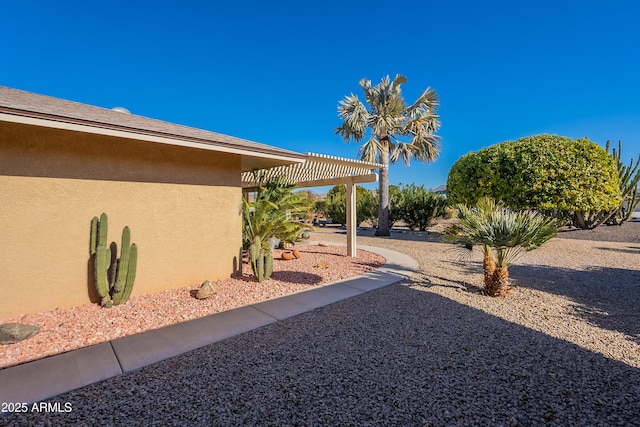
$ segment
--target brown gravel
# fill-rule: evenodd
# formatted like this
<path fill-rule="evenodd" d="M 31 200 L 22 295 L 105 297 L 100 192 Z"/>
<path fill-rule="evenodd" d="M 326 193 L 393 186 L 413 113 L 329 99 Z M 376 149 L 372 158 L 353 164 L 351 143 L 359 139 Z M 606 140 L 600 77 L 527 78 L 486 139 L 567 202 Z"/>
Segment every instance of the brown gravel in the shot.
<path fill-rule="evenodd" d="M 346 257 L 346 248 L 335 246 L 319 246 L 315 244 L 298 246 L 303 255 L 300 259 L 285 261 L 279 259 L 282 251 L 274 250 L 274 273 L 269 280 L 258 283 L 253 276 L 250 266 L 245 261 L 242 278 L 219 280 L 213 283 L 217 291 L 206 300 L 198 300 L 194 296 L 200 284 L 144 295 L 132 296 L 127 303 L 107 309 L 95 304 L 88 304 L 68 309 L 60 309 L 6 319 L 1 323 L 19 323 L 35 325 L 40 328 L 40 334 L 19 343 L 0 346 L 0 368 L 11 366 L 130 335 L 166 326 L 301 291 L 365 273 L 382 265 L 385 260 L 377 254 L 359 250 L 355 259 Z"/>

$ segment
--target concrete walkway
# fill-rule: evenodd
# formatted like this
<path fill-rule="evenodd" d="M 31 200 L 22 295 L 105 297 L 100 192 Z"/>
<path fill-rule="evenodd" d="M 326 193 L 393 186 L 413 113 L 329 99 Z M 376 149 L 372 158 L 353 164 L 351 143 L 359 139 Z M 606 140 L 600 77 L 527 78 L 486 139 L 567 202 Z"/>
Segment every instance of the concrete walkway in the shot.
<path fill-rule="evenodd" d="M 366 274 L 272 300 L 250 305 L 135 335 L 45 358 L 39 360 L 0 370 L 0 402 L 12 402 L 31 403 L 41 401 L 75 389 L 135 370 L 187 352 L 293 316 L 395 283 L 409 277 L 418 267 L 418 262 L 409 256 L 386 249 L 368 246 L 358 248 L 378 254 L 386 259 L 386 264 L 379 268 Z"/>

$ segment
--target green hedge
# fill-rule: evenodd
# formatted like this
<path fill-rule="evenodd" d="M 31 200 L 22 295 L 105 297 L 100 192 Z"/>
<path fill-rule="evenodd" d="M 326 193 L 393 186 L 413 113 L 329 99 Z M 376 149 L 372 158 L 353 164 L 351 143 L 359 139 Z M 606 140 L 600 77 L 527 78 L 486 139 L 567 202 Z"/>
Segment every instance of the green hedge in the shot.
<path fill-rule="evenodd" d="M 581 212 L 616 210 L 621 201 L 619 178 L 614 160 L 604 148 L 586 138 L 576 139 L 544 134 L 501 143 L 464 156 L 451 167 L 447 182 L 447 196 L 451 204 L 461 203 L 473 205 L 484 195 L 502 201 L 512 209 L 534 209 L 542 211 Z"/>

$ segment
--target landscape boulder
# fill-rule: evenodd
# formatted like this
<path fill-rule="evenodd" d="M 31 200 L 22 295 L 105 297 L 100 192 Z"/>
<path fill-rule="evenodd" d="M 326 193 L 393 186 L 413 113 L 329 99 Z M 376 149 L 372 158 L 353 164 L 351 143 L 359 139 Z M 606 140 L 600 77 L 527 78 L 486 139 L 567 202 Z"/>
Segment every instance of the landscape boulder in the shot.
<path fill-rule="evenodd" d="M 8 323 L 0 325 L 0 344 L 12 344 L 17 343 L 26 339 L 33 336 L 39 332 L 39 327 L 33 325 L 29 325 L 16 323 Z"/>
<path fill-rule="evenodd" d="M 211 296 L 215 291 L 214 285 L 213 285 L 211 281 L 207 280 L 205 280 L 202 284 L 197 293 L 196 294 L 196 298 L 199 299 L 205 299 Z"/>

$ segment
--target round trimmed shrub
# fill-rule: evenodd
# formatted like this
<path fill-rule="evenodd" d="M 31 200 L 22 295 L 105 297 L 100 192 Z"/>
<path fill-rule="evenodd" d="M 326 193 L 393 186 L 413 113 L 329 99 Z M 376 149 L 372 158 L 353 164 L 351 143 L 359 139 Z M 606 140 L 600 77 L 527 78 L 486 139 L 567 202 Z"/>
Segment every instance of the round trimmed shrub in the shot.
<path fill-rule="evenodd" d="M 619 178 L 614 160 L 604 148 L 586 138 L 576 139 L 545 134 L 500 143 L 468 154 L 459 159 L 450 170 L 447 182 L 447 196 L 451 204 L 461 203 L 474 205 L 479 198 L 486 196 L 502 201 L 512 209 L 533 209 L 545 211 L 580 213 L 601 212 L 617 209 L 621 201 Z"/>

